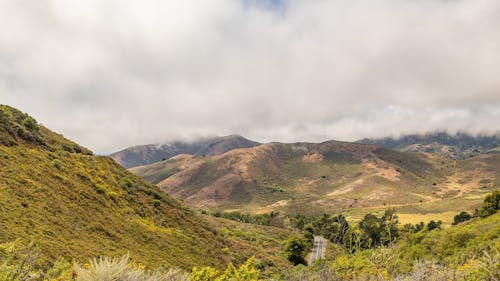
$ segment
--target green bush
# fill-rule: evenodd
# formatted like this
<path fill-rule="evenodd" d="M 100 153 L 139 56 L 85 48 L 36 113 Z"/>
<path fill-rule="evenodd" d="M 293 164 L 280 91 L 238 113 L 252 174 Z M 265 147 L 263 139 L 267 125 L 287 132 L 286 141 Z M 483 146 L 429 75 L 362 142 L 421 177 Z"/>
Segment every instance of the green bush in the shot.
<path fill-rule="evenodd" d="M 287 239 L 284 245 L 284 250 L 286 257 L 291 263 L 295 265 L 302 264 L 306 265 L 305 257 L 307 253 L 311 246 L 309 242 L 305 237 L 297 235 L 293 235 Z"/>
<path fill-rule="evenodd" d="M 482 207 L 478 210 L 478 214 L 480 217 L 484 218 L 496 213 L 496 211 L 500 209 L 500 190 L 496 190 L 491 194 L 487 195 L 484 200 L 483 203 Z"/>
<path fill-rule="evenodd" d="M 204 267 L 200 269 L 194 268 L 191 274 L 190 281 L 258 281 L 259 275 L 259 271 L 255 269 L 254 264 L 254 256 L 253 258 L 248 259 L 246 263 L 242 265 L 237 269 L 230 263 L 227 267 L 225 271 L 222 273 L 215 269 L 210 267 Z"/>

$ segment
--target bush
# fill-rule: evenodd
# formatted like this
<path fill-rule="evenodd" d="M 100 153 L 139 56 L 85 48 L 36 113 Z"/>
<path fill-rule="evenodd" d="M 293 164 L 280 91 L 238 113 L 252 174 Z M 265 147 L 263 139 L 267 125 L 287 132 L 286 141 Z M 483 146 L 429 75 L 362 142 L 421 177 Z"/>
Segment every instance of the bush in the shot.
<path fill-rule="evenodd" d="M 496 213 L 496 211 L 500 209 L 500 190 L 497 190 L 492 193 L 486 196 L 483 202 L 483 203 L 482 207 L 478 210 L 478 215 L 483 218 L 484 218 Z"/>
<path fill-rule="evenodd" d="M 24 281 L 35 280 L 40 274 L 40 272 L 36 270 L 36 263 L 38 256 L 38 251 L 35 245 L 32 243 L 27 246 L 22 245 L 20 240 L 16 240 L 16 241 L 4 244 L 0 244 L 0 281 Z"/>
<path fill-rule="evenodd" d="M 190 281 L 257 281 L 259 276 L 259 271 L 255 269 L 254 264 L 254 256 L 253 258 L 248 259 L 246 263 L 242 265 L 237 269 L 230 263 L 224 272 L 222 273 L 215 269 L 210 267 L 204 267 L 200 269 L 194 268 L 190 277 Z"/>
<path fill-rule="evenodd" d="M 452 225 L 456 225 L 462 222 L 464 222 L 469 220 L 473 217 L 471 215 L 466 212 L 462 212 L 464 211 L 461 212 L 455 216 L 454 215 L 454 220 L 452 224 Z"/>
<path fill-rule="evenodd" d="M 189 275 L 177 269 L 171 269 L 166 272 L 161 272 L 157 271 L 153 272 L 147 272 L 129 263 L 129 255 L 119 258 L 103 258 L 91 260 L 88 266 L 81 266 L 77 264 L 74 267 L 77 281 L 189 281 Z"/>
<path fill-rule="evenodd" d="M 289 237 L 285 243 L 284 248 L 285 254 L 287 258 L 291 263 L 295 265 L 302 264 L 306 265 L 305 257 L 307 252 L 310 248 L 310 243 L 305 237 L 297 235 Z"/>
<path fill-rule="evenodd" d="M 62 162 L 58 159 L 54 159 L 52 162 L 53 165 L 56 169 L 61 170 L 62 166 Z"/>

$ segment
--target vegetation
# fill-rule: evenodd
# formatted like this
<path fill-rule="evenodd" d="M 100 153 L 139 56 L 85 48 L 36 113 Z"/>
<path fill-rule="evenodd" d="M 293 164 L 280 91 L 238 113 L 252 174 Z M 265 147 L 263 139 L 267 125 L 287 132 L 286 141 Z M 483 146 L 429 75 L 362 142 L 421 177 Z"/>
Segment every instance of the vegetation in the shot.
<path fill-rule="evenodd" d="M 302 264 L 307 265 L 305 258 L 306 255 L 311 248 L 311 244 L 309 240 L 302 236 L 295 235 L 288 238 L 284 245 L 284 249 L 287 259 L 294 265 Z"/>
<path fill-rule="evenodd" d="M 257 215 L 247 213 L 243 213 L 236 211 L 232 212 L 216 212 L 212 214 L 215 217 L 220 217 L 231 220 L 241 222 L 267 226 L 271 226 L 282 227 L 283 225 L 283 221 L 279 216 L 279 212 L 273 212 L 261 214 L 255 214 Z"/>
<path fill-rule="evenodd" d="M 481 208 L 479 209 L 478 214 L 479 216 L 484 218 L 496 213 L 500 208 L 500 190 L 496 190 L 491 194 L 487 195 Z"/>
<path fill-rule="evenodd" d="M 454 225 L 470 220 L 472 217 L 469 213 L 462 211 L 454 217 L 454 221 L 453 221 L 452 225 Z"/>
<path fill-rule="evenodd" d="M 330 141 L 319 144 L 303 143 L 289 144 L 273 143 L 240 150 L 234 150 L 217 156 L 201 157 L 185 155 L 132 169 L 134 173 L 158 184 L 160 188 L 189 205 L 204 210 L 209 213 L 226 213 L 241 212 L 235 220 L 250 221 L 239 215 L 246 214 L 280 213 L 282 217 L 298 215 L 319 216 L 325 213 L 341 213 L 350 221 L 360 221 L 369 211 L 380 218 L 388 208 L 397 208 L 399 222 L 416 224 L 421 221 L 441 220 L 444 225 L 450 225 L 458 209 L 471 213 L 481 206 L 483 197 L 500 185 L 500 153 L 481 154 L 471 158 L 460 160 L 434 154 L 399 152 L 368 145 Z"/>
<path fill-rule="evenodd" d="M 132 259 L 142 261 L 149 267 L 164 265 L 175 265 L 188 270 L 193 266 L 213 266 L 220 269 L 228 262 L 222 250 L 228 242 L 220 238 L 216 230 L 195 213 L 157 188 L 125 170 L 108 157 L 94 156 L 85 149 L 30 121 L 30 117 L 8 107 L 0 106 L 0 243 L 6 243 L 20 238 L 27 243 L 33 241 L 40 247 L 40 263 L 49 266 L 62 257 L 70 261 L 74 260 L 81 261 L 96 256 L 110 256 L 123 255 L 129 252 Z"/>
<path fill-rule="evenodd" d="M 154 186 L 126 171 L 108 157 L 100 157 L 46 129 L 29 116 L 9 107 L 0 106 L 0 281 L 127 281 L 151 281 L 186 280 L 200 281 L 247 280 L 429 280 L 500 280 L 500 266 L 500 191 L 496 190 L 484 197 L 485 192 L 498 187 L 497 176 L 473 180 L 488 186 L 479 192 L 473 190 L 451 198 L 454 210 L 465 210 L 455 216 L 453 226 L 444 225 L 439 217 L 431 217 L 440 213 L 442 201 L 432 201 L 427 210 L 430 221 L 400 225 L 400 215 L 392 208 L 364 210 L 355 221 L 344 214 L 313 216 L 279 213 L 271 208 L 267 213 L 252 215 L 238 211 L 216 213 L 212 216 L 199 215 Z M 311 196 L 317 199 L 333 184 L 339 187 L 337 179 L 330 179 L 331 174 L 348 167 L 360 173 L 359 159 L 345 151 L 331 150 L 331 146 L 345 147 L 338 143 L 326 143 L 306 155 L 306 161 L 317 161 L 319 151 L 330 163 L 304 164 L 304 150 L 277 145 L 270 165 L 250 168 L 261 172 L 253 183 L 267 187 L 259 193 L 247 195 L 255 200 L 263 200 L 267 197 L 296 196 L 303 194 L 298 178 L 314 175 L 319 183 Z M 399 169 L 401 182 L 427 181 L 431 190 L 443 184 L 432 177 L 447 174 L 442 171 L 426 178 L 426 169 L 436 167 L 413 155 L 400 154 L 385 150 L 378 151 L 368 150 L 381 160 Z M 308 267 L 303 266 L 315 235 L 322 235 L 330 241 L 325 258 Z M 498 173 L 497 156 L 485 155 L 459 164 L 487 168 L 490 176 Z M 193 184 L 210 175 L 217 180 L 221 174 L 217 167 L 226 160 L 207 157 L 199 173 L 203 174 Z M 418 206 L 401 204 L 398 209 L 418 208 L 423 209 L 423 204 Z M 465 196 L 475 203 L 462 209 Z M 473 204 L 478 209 L 471 215 L 467 212 Z M 466 171 L 472 171 L 471 167 L 457 167 Z M 307 199 L 297 206 L 307 207 Z M 423 188 L 420 196 L 429 196 Z M 363 193 L 363 184 L 356 189 Z M 283 208 L 287 208 L 287 201 L 282 201 Z M 440 166 L 445 172 L 447 162 Z M 448 189 L 439 190 L 454 193 Z"/>

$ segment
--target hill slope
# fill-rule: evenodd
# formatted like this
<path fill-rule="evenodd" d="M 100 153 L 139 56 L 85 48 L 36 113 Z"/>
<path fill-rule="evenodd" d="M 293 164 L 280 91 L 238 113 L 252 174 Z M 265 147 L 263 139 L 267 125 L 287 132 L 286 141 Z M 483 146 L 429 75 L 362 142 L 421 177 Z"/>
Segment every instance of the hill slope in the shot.
<path fill-rule="evenodd" d="M 163 144 L 157 144 L 143 145 L 131 147 L 121 151 L 113 153 L 109 156 L 126 168 L 149 164 L 173 157 L 180 154 L 187 154 L 203 156 L 210 156 L 222 154 L 233 149 L 254 147 L 260 144 L 237 135 L 232 135 L 228 136 L 208 138 L 204 138 L 189 142 L 181 142 L 181 141 Z"/>
<path fill-rule="evenodd" d="M 174 265 L 189 268 L 194 265 L 212 264 L 218 267 L 225 263 L 221 249 L 224 245 L 207 222 L 154 186 L 128 172 L 108 157 L 93 156 L 90 151 L 37 124 L 34 119 L 8 106 L 0 106 L 0 243 L 8 242 L 18 238 L 35 242 L 40 246 L 45 262 L 53 261 L 59 256 L 83 261 L 90 257 L 102 255 L 112 256 L 129 252 L 132 258 L 153 266 Z"/>
<path fill-rule="evenodd" d="M 500 134 L 492 135 L 473 136 L 463 133 L 459 133 L 452 135 L 445 132 L 440 132 L 436 133 L 431 133 L 423 135 L 407 135 L 399 138 L 365 139 L 359 140 L 358 143 L 371 144 L 401 151 L 413 151 L 433 153 L 444 155 L 457 159 L 462 159 L 493 150 L 500 151 Z"/>
<path fill-rule="evenodd" d="M 164 161 L 131 169 L 132 172 L 149 180 L 173 196 L 184 200 L 186 204 L 199 208 L 218 210 L 237 210 L 255 212 L 279 211 L 292 214 L 298 213 L 315 214 L 334 211 L 343 212 L 356 219 L 368 211 L 377 212 L 393 206 L 404 211 L 401 216 L 407 220 L 417 219 L 411 215 L 418 213 L 421 219 L 430 212 L 441 213 L 450 212 L 448 221 L 452 219 L 457 204 L 467 209 L 471 209 L 481 204 L 482 195 L 500 185 L 499 153 L 484 154 L 466 161 L 459 161 L 431 154 L 399 152 L 370 145 L 330 141 L 318 144 L 308 143 L 283 144 L 273 143 L 251 148 L 233 150 L 221 155 L 210 157 L 180 155 Z"/>

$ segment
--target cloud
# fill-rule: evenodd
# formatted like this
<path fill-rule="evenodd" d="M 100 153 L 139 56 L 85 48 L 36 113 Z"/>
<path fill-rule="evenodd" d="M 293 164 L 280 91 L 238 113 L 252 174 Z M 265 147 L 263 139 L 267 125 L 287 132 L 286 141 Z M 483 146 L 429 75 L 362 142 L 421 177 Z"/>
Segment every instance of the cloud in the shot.
<path fill-rule="evenodd" d="M 30 113 L 47 126 L 98 152 L 110 152 L 131 145 L 199 135 L 239 133 L 261 141 L 318 141 L 331 138 L 344 140 L 436 130 L 465 131 L 475 133 L 500 131 L 500 79 L 500 3 L 496 0 L 380 0 L 372 1 L 352 0 L 310 1 L 278 0 L 148 1 L 117 0 L 53 1 L 0 0 L 0 102 L 16 106 Z"/>

